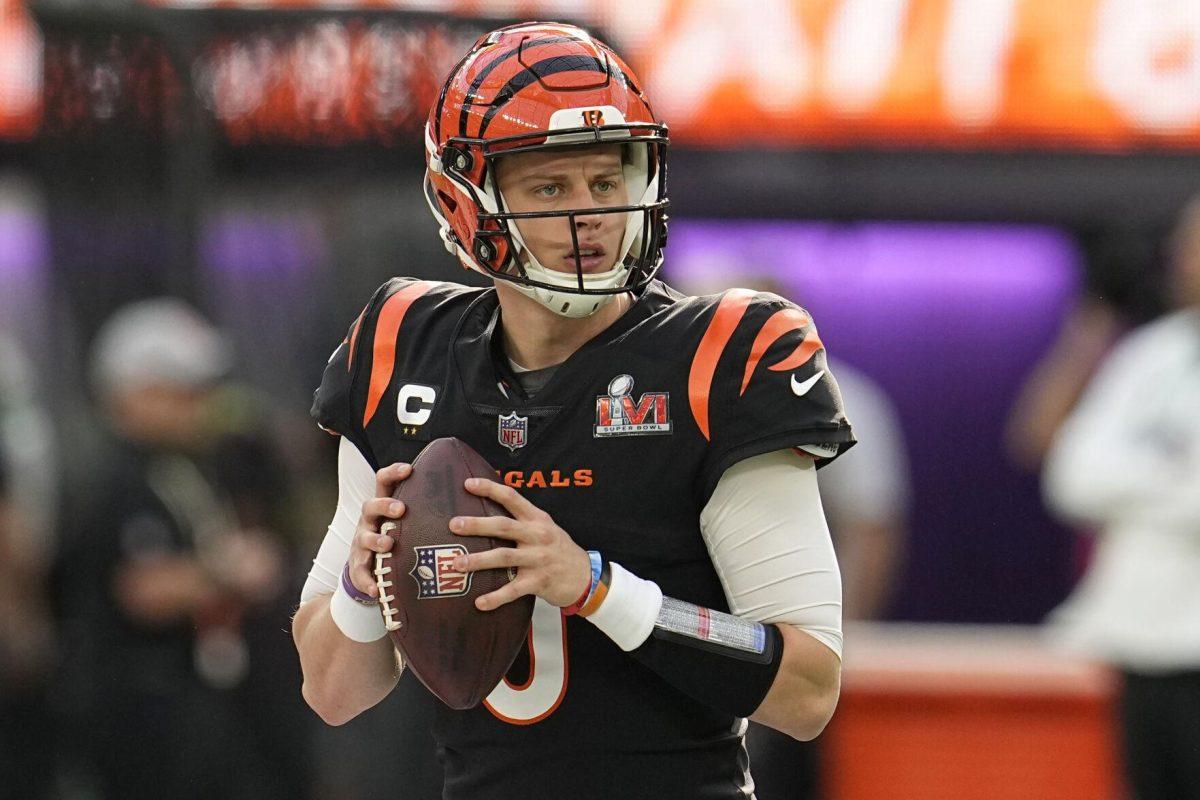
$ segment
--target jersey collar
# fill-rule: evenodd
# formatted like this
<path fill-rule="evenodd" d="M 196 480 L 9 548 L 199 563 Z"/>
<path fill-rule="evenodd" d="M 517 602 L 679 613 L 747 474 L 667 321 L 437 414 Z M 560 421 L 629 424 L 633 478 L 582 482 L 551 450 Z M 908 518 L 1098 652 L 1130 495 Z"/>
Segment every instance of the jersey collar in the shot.
<path fill-rule="evenodd" d="M 494 289 L 484 292 L 465 312 L 455 333 L 453 351 L 463 389 L 472 405 L 504 407 L 526 407 L 530 402 L 552 406 L 570 399 L 563 395 L 563 387 L 578 386 L 579 382 L 571 380 L 571 375 L 589 359 L 590 354 L 619 339 L 655 312 L 668 292 L 658 280 L 651 282 L 627 311 L 605 329 L 586 342 L 565 361 L 561 363 L 548 383 L 532 400 L 526 397 L 508 365 L 503 351 L 498 298 Z"/>

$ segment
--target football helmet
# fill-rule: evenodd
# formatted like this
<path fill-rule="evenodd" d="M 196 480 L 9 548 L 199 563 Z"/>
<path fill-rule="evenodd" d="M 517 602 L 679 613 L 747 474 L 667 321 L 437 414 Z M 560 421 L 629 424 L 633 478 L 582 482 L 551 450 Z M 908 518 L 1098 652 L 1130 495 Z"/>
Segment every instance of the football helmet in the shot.
<path fill-rule="evenodd" d="M 606 45 L 574 25 L 535 22 L 504 27 L 481 37 L 452 71 L 430 113 L 425 129 L 426 160 L 425 194 L 445 245 L 466 267 L 511 283 L 528 296 L 562 316 L 583 317 L 593 313 L 617 293 L 639 291 L 660 267 L 667 226 L 666 160 L 668 141 L 666 126 L 657 122 L 637 80 L 627 65 Z M 599 143 L 621 143 L 626 203 L 621 205 L 550 211 L 511 212 L 496 181 L 496 161 L 506 155 L 592 145 Z M 624 234 L 613 267 L 598 273 L 586 273 L 582 265 L 575 217 L 599 214 L 625 214 Z M 571 231 L 575 268 L 573 273 L 541 265 L 519 233 L 517 219 L 561 217 Z"/>

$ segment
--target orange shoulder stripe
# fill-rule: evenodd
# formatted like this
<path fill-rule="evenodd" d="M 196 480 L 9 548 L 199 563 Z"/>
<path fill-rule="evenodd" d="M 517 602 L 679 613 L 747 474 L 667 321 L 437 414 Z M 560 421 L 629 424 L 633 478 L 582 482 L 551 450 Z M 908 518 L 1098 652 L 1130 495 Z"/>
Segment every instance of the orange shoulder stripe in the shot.
<path fill-rule="evenodd" d="M 417 281 L 392 295 L 384 303 L 377 320 L 373 346 L 373 357 L 367 402 L 363 419 L 364 429 L 373 417 L 391 379 L 395 367 L 396 339 L 405 315 L 412 303 L 435 285 L 429 281 Z"/>
<path fill-rule="evenodd" d="M 802 341 L 788 357 L 777 363 L 767 368 L 773 371 L 790 371 L 808 362 L 819 350 L 823 349 L 823 344 L 820 339 L 815 328 L 809 319 L 808 324 L 809 326 Z"/>
<path fill-rule="evenodd" d="M 720 356 L 741 319 L 751 299 L 755 293 L 745 289 L 731 289 L 723 296 L 706 331 L 699 344 L 691 365 L 688 382 L 689 402 L 694 419 L 706 439 L 711 439 L 709 424 L 709 397 L 712 383 Z"/>
<path fill-rule="evenodd" d="M 808 316 L 797 309 L 789 308 L 778 311 L 766 321 L 756 337 L 751 349 L 747 362 L 739 395 L 744 393 L 757 366 L 762 357 L 774 342 L 789 331 L 801 329 L 810 322 Z"/>

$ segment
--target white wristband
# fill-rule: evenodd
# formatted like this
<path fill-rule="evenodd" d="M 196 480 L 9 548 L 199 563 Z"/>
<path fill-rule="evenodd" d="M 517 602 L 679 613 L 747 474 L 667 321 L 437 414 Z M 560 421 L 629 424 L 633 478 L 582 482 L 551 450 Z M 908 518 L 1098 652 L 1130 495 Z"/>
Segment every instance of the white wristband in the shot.
<path fill-rule="evenodd" d="M 345 636 L 354 641 L 362 643 L 370 643 L 386 636 L 387 632 L 381 610 L 378 604 L 367 606 L 352 599 L 339 581 L 330 603 L 330 612 L 332 619 Z"/>
<path fill-rule="evenodd" d="M 614 562 L 609 562 L 610 580 L 607 594 L 599 607 L 586 618 L 603 632 L 626 652 L 636 649 L 649 637 L 654 628 L 663 600 L 662 591 L 656 583 L 638 577 Z"/>

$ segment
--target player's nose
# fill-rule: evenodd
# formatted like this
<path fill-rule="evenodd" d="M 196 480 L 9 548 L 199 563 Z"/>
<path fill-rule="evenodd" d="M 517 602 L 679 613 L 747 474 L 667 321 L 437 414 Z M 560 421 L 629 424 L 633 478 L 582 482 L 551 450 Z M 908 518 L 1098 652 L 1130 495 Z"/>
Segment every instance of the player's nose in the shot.
<path fill-rule="evenodd" d="M 597 202 L 590 192 L 586 192 L 578 196 L 578 202 L 572 206 L 580 212 L 574 215 L 573 220 L 577 229 L 591 229 L 598 228 L 603 220 L 603 215 L 599 213 L 588 213 L 592 210 L 602 208 L 601 204 Z"/>
<path fill-rule="evenodd" d="M 586 213 L 576 214 L 574 217 L 575 228 L 580 231 L 587 230 L 594 230 L 599 228 L 602 222 L 602 215 L 598 214 L 590 214 Z"/>

